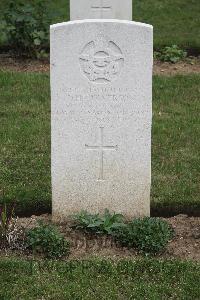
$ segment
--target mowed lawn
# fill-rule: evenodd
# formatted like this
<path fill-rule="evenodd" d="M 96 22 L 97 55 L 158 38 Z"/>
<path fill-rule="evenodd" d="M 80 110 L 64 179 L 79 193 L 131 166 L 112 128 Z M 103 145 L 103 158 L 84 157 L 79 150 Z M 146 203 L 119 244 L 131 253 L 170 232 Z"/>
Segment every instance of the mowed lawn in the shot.
<path fill-rule="evenodd" d="M 17 212 L 25 215 L 51 211 L 51 186 L 50 163 L 50 99 L 49 74 L 32 74 L 0 72 L 0 186 L 0 202 L 6 200 L 10 201 L 17 200 Z M 152 142 L 152 185 L 151 206 L 153 211 L 157 210 L 163 213 L 170 211 L 198 213 L 200 209 L 200 157 L 199 153 L 200 145 L 200 120 L 199 116 L 200 106 L 199 96 L 200 92 L 200 75 L 192 75 L 190 76 L 162 77 L 155 76 L 153 82 L 153 119 Z"/>
<path fill-rule="evenodd" d="M 7 259 L 0 258 L 0 278 L 1 284 L 0 295 L 0 299 L 8 300 L 29 299 L 57 299 L 61 300 L 68 299 L 96 300 L 103 299 L 107 300 L 126 299 L 146 299 L 150 300 L 159 299 L 200 299 L 200 287 L 199 283 L 200 271 L 200 265 L 191 262 L 163 261 L 148 259 L 133 261 L 122 260 L 118 262 L 114 262 L 102 260 L 78 261 L 72 261 L 67 263 L 55 262 L 39 262 L 11 259 Z"/>
<path fill-rule="evenodd" d="M 133 2 L 133 20 L 148 23 L 154 26 L 154 48 L 160 48 L 166 45 L 170 46 L 171 45 L 176 44 L 182 47 L 195 49 L 196 47 L 199 53 L 200 49 L 200 19 L 199 15 L 200 9 L 200 0 L 135 0 Z M 69 0 L 60 0 L 54 1 L 46 0 L 47 6 L 47 10 L 52 14 L 51 23 L 67 21 L 69 20 Z M 8 0 L 0 0 L 0 14 L 3 14 L 5 8 L 8 4 Z M 38 0 L 24 0 L 22 1 L 30 3 L 35 2 Z"/>

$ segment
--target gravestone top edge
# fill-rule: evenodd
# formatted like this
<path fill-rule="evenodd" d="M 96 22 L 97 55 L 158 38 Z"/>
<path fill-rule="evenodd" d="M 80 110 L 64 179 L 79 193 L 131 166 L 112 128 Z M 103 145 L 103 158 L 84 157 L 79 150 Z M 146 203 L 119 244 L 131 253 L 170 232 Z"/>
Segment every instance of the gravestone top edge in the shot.
<path fill-rule="evenodd" d="M 112 23 L 121 24 L 132 25 L 137 26 L 141 28 L 141 27 L 148 28 L 152 30 L 153 30 L 153 26 L 152 25 L 140 22 L 130 21 L 126 20 L 112 19 L 86 19 L 82 20 L 78 20 L 65 22 L 59 23 L 54 24 L 50 25 L 50 29 L 55 29 L 61 27 L 63 27 L 71 25 L 93 23 L 110 24 L 108 23 L 114 24 Z"/>

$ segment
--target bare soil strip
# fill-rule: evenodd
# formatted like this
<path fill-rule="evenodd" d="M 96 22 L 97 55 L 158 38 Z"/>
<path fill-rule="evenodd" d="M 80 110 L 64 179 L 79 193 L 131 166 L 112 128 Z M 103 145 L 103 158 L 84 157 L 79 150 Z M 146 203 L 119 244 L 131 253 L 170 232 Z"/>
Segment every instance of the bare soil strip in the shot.
<path fill-rule="evenodd" d="M 116 259 L 120 259 L 124 258 L 133 259 L 137 257 L 141 257 L 141 254 L 134 249 L 129 249 L 125 247 L 122 247 L 111 238 L 106 236 L 100 235 L 97 236 L 72 229 L 69 223 L 67 224 L 58 225 L 59 229 L 65 237 L 65 238 L 71 242 L 71 253 L 69 259 L 86 259 L 92 257 L 99 257 Z M 200 217 L 189 217 L 186 215 L 179 215 L 174 217 L 165 219 L 171 224 L 175 232 L 174 237 L 169 243 L 165 252 L 155 256 L 158 258 L 176 259 L 200 261 Z M 18 221 L 18 226 L 26 229 L 35 227 L 40 219 L 45 223 L 51 222 L 51 215 L 46 214 L 39 216 L 33 216 L 30 218 L 20 218 Z M 0 251 L 0 256 L 5 255 L 5 251 Z M 22 253 L 15 253 L 16 255 L 27 256 Z M 8 255 L 14 255 L 11 251 Z"/>
<path fill-rule="evenodd" d="M 44 61 L 40 60 L 22 59 L 10 57 L 7 55 L 1 54 L 0 57 L 0 70 L 12 71 L 19 72 L 49 72 L 50 68 L 48 60 Z M 158 61 L 154 61 L 154 75 L 160 75 L 171 76 L 179 74 L 183 74 L 200 73 L 200 56 L 199 58 L 195 58 L 190 61 L 179 62 L 175 64 L 164 62 L 165 63 Z"/>

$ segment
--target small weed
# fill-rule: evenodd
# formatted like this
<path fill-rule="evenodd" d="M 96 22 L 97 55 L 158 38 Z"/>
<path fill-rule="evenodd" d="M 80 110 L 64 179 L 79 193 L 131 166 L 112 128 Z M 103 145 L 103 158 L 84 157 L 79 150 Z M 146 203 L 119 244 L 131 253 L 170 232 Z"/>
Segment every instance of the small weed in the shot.
<path fill-rule="evenodd" d="M 88 231 L 90 231 L 96 233 L 107 234 L 111 234 L 113 230 L 119 227 L 122 227 L 124 223 L 123 224 L 124 219 L 122 215 L 120 214 L 116 214 L 114 213 L 112 214 L 106 209 L 102 217 L 98 214 L 90 214 L 86 211 L 82 211 L 74 216 L 73 217 L 76 223 L 74 227 L 78 229 L 82 229 Z"/>
<path fill-rule="evenodd" d="M 34 253 L 40 253 L 51 259 L 57 259 L 69 254 L 69 246 L 70 248 L 69 242 L 64 239 L 63 235 L 60 234 L 55 226 L 46 224 L 44 224 L 40 222 L 38 227 L 36 227 L 27 231 L 26 236 L 27 242 L 27 248 L 31 249 Z"/>
<path fill-rule="evenodd" d="M 146 217 L 142 219 L 135 219 L 122 228 L 118 228 L 113 234 L 113 235 L 122 245 L 130 247 L 134 247 L 146 254 L 154 254 L 163 250 L 169 241 L 173 236 L 173 232 L 171 227 L 166 221 L 156 218 Z"/>
<path fill-rule="evenodd" d="M 181 49 L 176 45 L 172 45 L 171 47 L 168 46 L 163 49 L 159 52 L 154 52 L 154 56 L 155 58 L 165 62 L 177 63 L 178 61 L 182 60 L 187 57 L 187 52 Z"/>

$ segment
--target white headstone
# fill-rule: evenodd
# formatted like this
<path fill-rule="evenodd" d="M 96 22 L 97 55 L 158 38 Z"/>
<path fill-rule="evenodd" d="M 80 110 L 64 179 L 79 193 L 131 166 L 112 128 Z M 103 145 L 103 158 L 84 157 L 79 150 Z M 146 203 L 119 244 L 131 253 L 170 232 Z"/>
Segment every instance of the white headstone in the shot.
<path fill-rule="evenodd" d="M 151 155 L 152 88 L 152 59 L 153 55 L 152 26 L 136 22 L 111 20 L 86 20 L 51 25 L 51 82 L 52 104 L 52 181 L 53 203 L 53 219 L 62 220 L 74 213 L 84 210 L 91 212 L 103 212 L 106 207 L 111 211 L 119 212 L 129 217 L 150 215 Z"/>
<path fill-rule="evenodd" d="M 71 20 L 94 19 L 113 19 L 132 20 L 132 0 L 70 0 L 70 18 Z"/>

